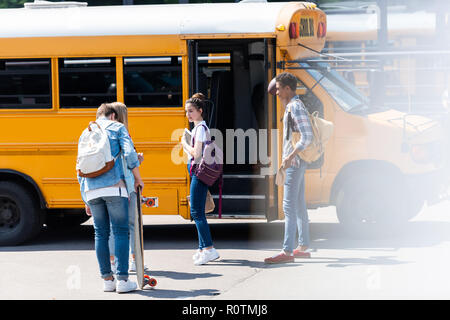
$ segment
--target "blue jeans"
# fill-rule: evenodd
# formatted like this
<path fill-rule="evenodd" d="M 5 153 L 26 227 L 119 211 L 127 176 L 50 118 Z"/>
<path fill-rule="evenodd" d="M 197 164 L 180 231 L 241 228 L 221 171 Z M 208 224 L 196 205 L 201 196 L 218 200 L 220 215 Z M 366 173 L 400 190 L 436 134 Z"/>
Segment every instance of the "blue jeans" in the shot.
<path fill-rule="evenodd" d="M 115 254 L 118 261 L 117 268 L 117 280 L 128 280 L 129 241 L 128 232 L 128 199 L 121 197 L 115 196 L 113 197 L 102 197 L 90 200 L 88 204 L 91 210 L 93 218 L 95 234 L 95 248 L 100 270 L 101 277 L 105 279 L 112 276 L 110 261 L 110 255 L 108 243 L 110 232 L 110 226 L 112 226 L 115 242 Z"/>
<path fill-rule="evenodd" d="M 213 246 L 213 244 L 209 226 L 206 218 L 205 211 L 205 205 L 208 188 L 208 186 L 201 181 L 193 173 L 191 177 L 190 194 L 190 214 L 196 225 L 197 230 L 198 234 L 199 245 L 199 249 L 202 249 Z M 188 164 L 188 172 L 190 169 L 190 164 Z"/>
<path fill-rule="evenodd" d="M 298 230 L 298 245 L 305 246 L 309 246 L 309 227 L 308 214 L 305 199 L 305 183 L 304 176 L 306 167 L 306 163 L 304 161 L 300 161 L 300 168 L 291 167 L 286 170 L 286 173 L 284 187 L 283 210 L 285 215 L 285 233 L 284 237 L 283 250 L 287 252 L 292 252 L 297 247 L 295 241 L 296 233 Z"/>
<path fill-rule="evenodd" d="M 129 196 L 128 206 L 129 232 L 129 240 L 130 254 L 134 255 L 134 241 L 135 237 L 134 230 L 134 222 L 136 210 L 137 203 L 136 200 L 137 196 L 136 192 L 132 192 Z M 109 241 L 109 246 L 110 254 L 111 256 L 115 256 L 115 244 L 114 236 L 112 228 L 112 224 L 111 227 L 111 231 Z"/>

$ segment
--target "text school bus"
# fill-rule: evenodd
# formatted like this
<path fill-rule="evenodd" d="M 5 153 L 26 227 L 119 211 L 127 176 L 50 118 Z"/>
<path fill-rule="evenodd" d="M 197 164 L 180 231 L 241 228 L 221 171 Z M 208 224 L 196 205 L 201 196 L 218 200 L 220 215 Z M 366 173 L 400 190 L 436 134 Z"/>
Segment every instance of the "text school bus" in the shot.
<path fill-rule="evenodd" d="M 155 197 L 154 206 L 144 208 L 144 214 L 179 215 L 189 220 L 188 200 L 189 180 L 185 164 L 179 162 L 178 132 L 188 126 L 183 103 L 194 92 L 204 92 L 212 102 L 208 122 L 222 140 L 225 156 L 223 206 L 222 217 L 265 217 L 269 220 L 282 218 L 282 189 L 275 185 L 276 164 L 281 162 L 282 112 L 276 98 L 266 94 L 267 83 L 277 74 L 287 70 L 299 78 L 298 92 L 310 111 L 319 110 L 321 115 L 335 124 L 335 130 L 322 159 L 310 165 L 306 175 L 307 201 L 310 208 L 335 204 L 342 223 L 384 221 L 407 218 L 417 214 L 427 194 L 417 187 L 425 185 L 424 180 L 437 172 L 435 153 L 429 152 L 440 143 L 439 127 L 431 120 L 421 117 L 404 118 L 402 113 L 390 110 L 370 110 L 362 94 L 320 61 L 309 59 L 323 48 L 326 34 L 326 15 L 311 3 L 293 2 L 287 3 L 244 2 L 225 4 L 150 5 L 132 6 L 1 9 L 0 14 L 0 120 L 2 131 L 0 139 L 0 241 L 2 245 L 18 244 L 36 235 L 44 223 L 49 226 L 79 223 L 86 220 L 75 171 L 78 137 L 89 122 L 95 118 L 96 108 L 105 101 L 123 101 L 129 108 L 130 133 L 138 151 L 144 153 L 145 159 L 140 171 L 145 183 L 144 195 Z M 217 201 L 217 185 L 212 192 Z"/>

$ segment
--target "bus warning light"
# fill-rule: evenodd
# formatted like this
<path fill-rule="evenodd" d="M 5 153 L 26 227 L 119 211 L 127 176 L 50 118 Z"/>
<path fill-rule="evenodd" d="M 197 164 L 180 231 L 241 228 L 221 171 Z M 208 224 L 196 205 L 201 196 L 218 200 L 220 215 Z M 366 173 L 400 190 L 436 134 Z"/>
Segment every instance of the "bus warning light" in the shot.
<path fill-rule="evenodd" d="M 297 27 L 297 23 L 295 22 L 291 22 L 289 26 L 289 35 L 290 39 L 294 39 L 298 38 L 299 34 L 299 29 Z"/>

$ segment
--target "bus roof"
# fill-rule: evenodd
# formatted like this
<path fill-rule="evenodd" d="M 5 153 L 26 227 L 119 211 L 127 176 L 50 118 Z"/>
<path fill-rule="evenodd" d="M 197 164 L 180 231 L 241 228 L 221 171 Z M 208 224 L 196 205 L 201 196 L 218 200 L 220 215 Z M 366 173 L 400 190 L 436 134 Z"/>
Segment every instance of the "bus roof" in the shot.
<path fill-rule="evenodd" d="M 327 14 L 327 40 L 335 41 L 370 40 L 377 39 L 377 14 L 373 13 L 350 13 L 346 14 Z M 433 13 L 423 11 L 404 13 L 388 13 L 388 28 L 389 36 L 400 35 L 412 35 L 416 36 L 419 34 L 425 35 L 434 33 L 436 26 L 436 15 Z"/>
<path fill-rule="evenodd" d="M 242 2 L 236 3 L 181 4 L 165 5 L 104 6 L 33 9 L 24 8 L 14 9 L 0 9 L 0 38 L 82 36 L 119 35 L 209 34 L 250 33 L 274 33 L 279 13 L 286 2 L 269 3 L 265 2 Z"/>

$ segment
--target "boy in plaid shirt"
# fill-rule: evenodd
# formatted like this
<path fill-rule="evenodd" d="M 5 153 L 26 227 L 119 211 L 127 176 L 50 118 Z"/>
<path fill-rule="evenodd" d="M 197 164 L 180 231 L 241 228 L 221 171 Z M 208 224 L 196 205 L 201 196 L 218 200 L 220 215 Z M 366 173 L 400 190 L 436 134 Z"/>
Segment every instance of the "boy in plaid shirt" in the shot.
<path fill-rule="evenodd" d="M 265 263 L 280 263 L 293 262 L 295 258 L 310 258 L 310 253 L 306 251 L 309 245 L 309 227 L 308 216 L 305 199 L 305 187 L 304 176 L 307 164 L 296 153 L 303 150 L 312 142 L 313 134 L 307 111 L 304 105 L 296 94 L 297 81 L 296 77 L 289 73 L 285 72 L 280 74 L 276 78 L 276 92 L 285 110 L 283 118 L 283 156 L 282 167 L 287 170 L 284 185 L 283 210 L 285 215 L 285 233 L 284 237 L 283 250 L 276 255 L 265 259 Z M 294 147 L 292 143 L 292 131 L 297 131 L 301 133 L 301 137 Z M 298 229 L 298 247 L 295 243 L 296 230 Z"/>

